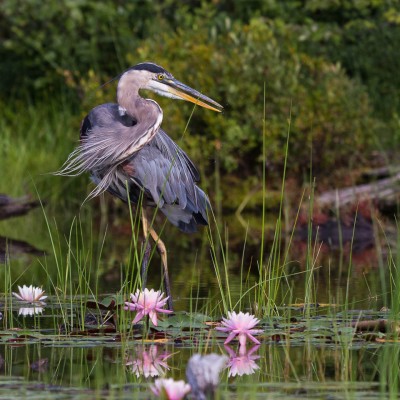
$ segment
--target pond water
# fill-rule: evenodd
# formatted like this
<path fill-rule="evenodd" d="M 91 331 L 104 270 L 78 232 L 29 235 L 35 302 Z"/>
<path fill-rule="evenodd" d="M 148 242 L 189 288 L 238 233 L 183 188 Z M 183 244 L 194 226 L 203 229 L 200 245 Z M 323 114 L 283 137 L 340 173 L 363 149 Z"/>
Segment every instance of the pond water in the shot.
<path fill-rule="evenodd" d="M 291 240 L 289 252 L 280 251 L 282 266 L 272 308 L 262 296 L 270 297 L 273 291 L 268 283 L 261 291 L 259 262 L 260 240 L 259 230 L 235 225 L 233 216 L 224 218 L 232 224 L 232 229 L 225 230 L 217 258 L 221 279 L 217 278 L 206 231 L 189 237 L 166 225 L 162 234 L 168 249 L 175 313 L 172 317 L 163 317 L 158 327 L 144 333 L 141 325 L 131 325 L 134 314 L 122 310 L 123 296 L 128 301 L 130 268 L 131 225 L 127 214 L 87 211 L 74 222 L 73 215 L 48 216 L 49 229 L 41 209 L 26 216 L 1 222 L 0 235 L 25 242 L 35 248 L 35 252 L 17 252 L 1 265 L 0 378 L 0 399 L 17 398 L 114 399 L 151 398 L 150 385 L 158 375 L 184 380 L 188 359 L 194 354 L 219 354 L 228 356 L 228 364 L 221 374 L 217 398 L 308 399 L 398 398 L 400 350 L 396 328 L 388 322 L 385 327 L 363 328 L 359 321 L 394 321 L 393 299 L 397 298 L 395 268 L 387 254 L 394 255 L 396 235 L 391 227 L 382 241 L 379 237 L 363 249 L 345 242 L 340 246 L 309 244 L 298 235 Z M 226 314 L 225 303 L 238 311 L 255 313 L 260 320 L 260 345 L 240 347 L 236 340 L 224 346 L 226 334 L 216 331 L 216 326 Z M 43 306 L 28 306 L 16 301 L 10 293 L 17 290 L 17 284 L 41 286 L 50 294 Z M 158 255 L 154 254 L 151 261 L 148 287 L 160 288 L 161 271 Z M 120 295 L 115 307 L 104 306 L 109 295 Z M 267 239 L 264 261 L 267 266 L 272 244 Z M 283 250 L 291 238 L 284 237 L 281 244 Z M 38 255 L 37 249 L 46 251 L 45 255 Z"/>
<path fill-rule="evenodd" d="M 72 328 L 67 334 L 63 327 L 65 320 L 69 321 L 72 313 L 79 314 L 80 306 L 70 308 L 70 303 L 60 304 L 56 307 L 48 306 L 58 302 L 56 298 L 49 298 L 43 312 L 34 316 L 22 316 L 21 311 L 13 303 L 13 329 L 2 329 L 0 340 L 0 398 L 9 398 L 11 392 L 17 398 L 150 398 L 149 385 L 156 377 L 165 375 L 177 379 L 185 379 L 185 369 L 189 358 L 195 353 L 208 354 L 212 352 L 225 355 L 229 358 L 228 367 L 222 372 L 219 392 L 223 398 L 321 398 L 386 398 L 391 390 L 396 394 L 396 389 L 388 384 L 398 384 L 398 376 L 391 376 L 390 365 L 398 365 L 400 354 L 400 344 L 379 342 L 379 333 L 357 332 L 350 323 L 360 318 L 370 320 L 385 317 L 385 312 L 362 311 L 350 312 L 345 316 L 341 313 L 325 315 L 327 309 L 313 312 L 311 317 L 305 319 L 301 307 L 292 307 L 290 322 L 281 317 L 263 318 L 261 324 L 264 331 L 259 337 L 262 345 L 248 345 L 243 349 L 235 342 L 223 346 L 224 335 L 214 330 L 215 325 L 206 325 L 212 318 L 199 314 L 178 313 L 172 319 L 165 319 L 157 329 L 151 329 L 147 337 L 143 337 L 141 328 L 118 330 L 109 325 L 97 326 L 86 321 L 85 326 Z M 61 308 L 69 310 L 67 314 L 61 313 Z"/>

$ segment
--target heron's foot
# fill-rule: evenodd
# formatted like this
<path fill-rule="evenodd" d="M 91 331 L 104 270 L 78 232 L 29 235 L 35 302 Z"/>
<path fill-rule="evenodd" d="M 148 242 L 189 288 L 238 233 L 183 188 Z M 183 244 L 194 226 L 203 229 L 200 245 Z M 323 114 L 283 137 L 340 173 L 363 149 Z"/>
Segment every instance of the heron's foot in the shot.
<path fill-rule="evenodd" d="M 167 304 L 168 308 L 170 311 L 174 311 L 173 308 L 173 300 L 171 294 L 168 295 L 168 293 L 167 288 L 166 290 L 168 297 Z M 170 293 L 170 290 L 169 291 Z"/>

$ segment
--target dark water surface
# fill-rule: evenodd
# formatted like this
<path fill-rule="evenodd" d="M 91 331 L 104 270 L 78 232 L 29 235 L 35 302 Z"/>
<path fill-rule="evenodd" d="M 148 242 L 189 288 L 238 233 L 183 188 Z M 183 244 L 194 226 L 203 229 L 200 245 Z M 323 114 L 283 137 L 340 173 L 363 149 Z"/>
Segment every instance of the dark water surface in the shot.
<path fill-rule="evenodd" d="M 221 375 L 220 393 L 238 398 L 358 398 L 365 396 L 372 398 L 387 398 L 389 380 L 388 365 L 400 362 L 400 346 L 395 343 L 381 343 L 373 340 L 365 334 L 356 334 L 348 323 L 361 317 L 371 319 L 385 317 L 385 312 L 363 311 L 353 311 L 346 314 L 339 313 L 326 316 L 325 311 L 313 312 L 310 318 L 304 318 L 300 307 L 292 307 L 292 317 L 289 322 L 279 317 L 261 319 L 264 332 L 260 337 L 261 345 L 247 345 L 245 349 L 240 349 L 236 341 L 223 346 L 223 335 L 217 333 L 213 326 L 192 323 L 192 329 L 178 330 L 172 326 L 151 331 L 147 339 L 142 338 L 140 328 L 132 331 L 124 330 L 77 328 L 71 329 L 68 333 L 64 331 L 65 322 L 70 320 L 71 315 L 79 316 L 79 302 L 71 308 L 69 303 L 53 306 L 58 302 L 56 298 L 50 297 L 43 311 L 35 316 L 23 316 L 21 309 L 14 303 L 12 315 L 7 315 L 9 330 L 3 325 L 0 335 L 0 398 L 8 398 L 12 392 L 15 398 L 105 398 L 149 398 L 149 386 L 156 377 L 165 375 L 177 379 L 185 379 L 185 370 L 188 359 L 195 353 L 208 354 L 212 352 L 225 355 L 230 359 L 228 365 Z M 185 313 L 177 313 L 183 324 L 191 318 Z"/>
<path fill-rule="evenodd" d="M 225 295 L 229 287 L 233 306 L 241 299 L 241 311 L 257 312 L 264 332 L 260 346 L 247 346 L 246 351 L 240 350 L 236 341 L 224 347 L 224 336 L 216 332 L 212 323 L 219 321 L 224 314 L 219 283 L 214 270 L 207 231 L 190 236 L 181 233 L 173 227 L 166 226 L 162 234 L 169 250 L 169 265 L 177 314 L 174 324 L 151 332 L 147 339 L 141 331 L 129 329 L 129 321 L 133 316 L 125 316 L 128 324 L 111 327 L 88 326 L 87 300 L 98 300 L 120 291 L 125 281 L 131 243 L 131 225 L 127 214 L 83 213 L 80 222 L 73 226 L 73 216 L 49 216 L 50 234 L 41 210 L 36 210 L 27 216 L 0 222 L 0 235 L 25 242 L 37 249 L 46 250 L 46 255 L 14 253 L 0 267 L 1 289 L 0 304 L 3 317 L 0 323 L 0 399 L 17 398 L 82 398 L 151 398 L 149 387 L 157 375 L 184 379 L 187 360 L 195 353 L 208 354 L 212 352 L 227 355 L 230 364 L 221 375 L 221 398 L 330 398 L 397 398 L 399 377 L 397 368 L 388 367 L 400 365 L 400 347 L 396 341 L 376 341 L 383 333 L 357 333 L 351 323 L 361 318 L 374 319 L 388 318 L 389 314 L 382 307 L 392 308 L 390 292 L 394 274 L 387 254 L 395 253 L 396 236 L 392 233 L 363 247 L 360 243 L 318 243 L 310 245 L 298 234 L 292 239 L 276 299 L 277 309 L 272 312 L 257 308 L 254 290 L 241 297 L 248 288 L 259 287 L 260 229 L 240 225 L 233 216 L 225 218 L 223 246 L 227 243 L 230 250 L 217 253 Z M 42 286 L 50 296 L 42 310 L 21 310 L 21 305 L 10 299 L 10 291 L 17 291 L 17 284 Z M 155 253 L 151 262 L 148 287 L 159 288 L 161 271 L 159 259 Z M 263 264 L 268 265 L 272 233 L 267 232 Z M 290 240 L 290 236 L 283 236 L 281 259 Z"/>

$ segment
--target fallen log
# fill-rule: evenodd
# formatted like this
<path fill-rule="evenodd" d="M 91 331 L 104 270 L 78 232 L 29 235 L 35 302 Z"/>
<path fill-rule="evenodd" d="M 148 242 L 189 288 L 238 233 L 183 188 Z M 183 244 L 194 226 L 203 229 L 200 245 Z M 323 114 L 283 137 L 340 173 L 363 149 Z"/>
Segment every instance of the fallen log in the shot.
<path fill-rule="evenodd" d="M 35 200 L 31 200 L 28 196 L 17 198 L 13 198 L 8 196 L 4 194 L 0 194 L 0 220 L 12 217 L 19 216 L 23 215 L 27 213 L 31 210 L 39 206 L 40 206 L 40 201 Z"/>
<path fill-rule="evenodd" d="M 378 319 L 376 320 L 356 321 L 351 324 L 352 327 L 356 329 L 356 331 L 361 332 L 366 332 L 375 331 L 385 333 L 392 327 L 391 323 L 386 319 Z"/>
<path fill-rule="evenodd" d="M 379 205 L 379 203 L 384 202 L 386 206 L 397 203 L 400 197 L 400 172 L 395 173 L 397 174 L 387 178 L 381 179 L 369 183 L 325 192 L 315 198 L 317 204 L 321 207 L 340 207 L 352 204 L 356 204 L 362 202 L 371 202 Z"/>
<path fill-rule="evenodd" d="M 0 263 L 4 263 L 8 259 L 12 258 L 16 258 L 24 254 L 35 255 L 41 256 L 46 255 L 46 251 L 37 248 L 27 242 L 19 240 L 13 239 L 8 238 L 0 236 Z"/>

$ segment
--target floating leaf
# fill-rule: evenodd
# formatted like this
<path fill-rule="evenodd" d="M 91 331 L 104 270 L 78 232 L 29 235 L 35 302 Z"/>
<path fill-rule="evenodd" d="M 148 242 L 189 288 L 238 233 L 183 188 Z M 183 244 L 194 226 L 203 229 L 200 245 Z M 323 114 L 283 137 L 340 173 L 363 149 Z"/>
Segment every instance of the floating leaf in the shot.
<path fill-rule="evenodd" d="M 124 305 L 124 304 L 126 300 L 123 295 L 111 295 L 104 298 L 100 301 L 90 300 L 86 302 L 86 306 L 89 308 L 105 310 L 114 310 L 116 307 Z"/>

